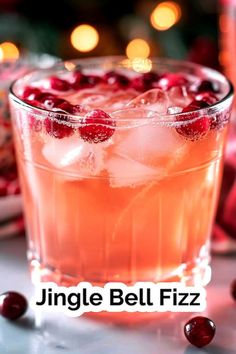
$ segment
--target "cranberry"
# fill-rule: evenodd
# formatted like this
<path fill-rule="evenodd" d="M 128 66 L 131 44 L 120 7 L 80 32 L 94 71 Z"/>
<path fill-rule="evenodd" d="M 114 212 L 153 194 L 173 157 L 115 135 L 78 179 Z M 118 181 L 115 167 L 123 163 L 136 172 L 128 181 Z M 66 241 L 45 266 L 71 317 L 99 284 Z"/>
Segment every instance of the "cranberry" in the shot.
<path fill-rule="evenodd" d="M 52 110 L 50 109 L 57 107 L 65 102 L 65 100 L 57 97 L 52 97 L 48 96 L 50 97 L 45 98 L 43 102 L 44 107 L 48 110 Z"/>
<path fill-rule="evenodd" d="M 151 71 L 147 73 L 144 73 L 142 76 L 142 77 L 144 81 L 145 82 L 149 83 L 154 82 L 159 80 L 159 76 L 156 72 L 152 71 Z"/>
<path fill-rule="evenodd" d="M 0 197 L 3 197 L 7 195 L 7 187 L 8 183 L 7 182 L 4 178 L 0 178 Z"/>
<path fill-rule="evenodd" d="M 72 114 L 76 114 L 81 113 L 82 109 L 80 105 L 73 105 L 66 101 L 58 105 L 57 109 L 60 109 L 68 113 Z"/>
<path fill-rule="evenodd" d="M 144 92 L 152 88 L 153 83 L 159 79 L 159 75 L 157 73 L 153 72 L 148 72 L 150 73 L 145 73 L 142 75 L 133 79 L 131 83 L 131 87 L 132 87 L 138 91 Z"/>
<path fill-rule="evenodd" d="M 107 72 L 104 76 L 104 80 L 110 85 L 115 85 L 119 86 L 124 87 L 129 85 L 129 79 L 125 76 L 114 71 L 109 71 L 111 72 Z"/>
<path fill-rule="evenodd" d="M 198 316 L 191 319 L 185 324 L 184 329 L 184 333 L 188 341 L 193 345 L 200 348 L 209 344 L 212 340 L 215 334 L 216 327 L 215 326 L 214 322 L 208 318 L 202 316 Z"/>
<path fill-rule="evenodd" d="M 197 89 L 198 93 L 204 92 L 206 91 L 210 91 L 215 93 L 219 92 L 219 86 L 217 82 L 213 82 L 208 80 L 202 80 L 200 84 Z"/>
<path fill-rule="evenodd" d="M 72 88 L 76 90 L 83 88 L 92 87 L 102 82 L 103 81 L 101 77 L 96 75 L 85 75 L 80 72 L 81 71 L 77 71 L 73 73 Z"/>
<path fill-rule="evenodd" d="M 200 93 L 195 96 L 195 100 L 199 101 L 203 101 L 210 105 L 215 103 L 219 100 L 218 99 L 212 92 L 203 92 L 201 93 Z"/>
<path fill-rule="evenodd" d="M 42 129 L 42 122 L 41 120 L 36 118 L 37 117 L 33 115 L 29 115 L 29 125 L 30 129 L 36 132 L 40 132 Z"/>
<path fill-rule="evenodd" d="M 145 82 L 142 77 L 142 76 L 138 77 L 137 77 L 133 79 L 131 83 L 131 87 L 138 91 L 143 92 L 147 91 L 147 90 L 151 89 L 150 85 Z"/>
<path fill-rule="evenodd" d="M 0 295 L 0 314 L 4 317 L 8 319 L 13 320 L 17 319 L 23 315 L 26 311 L 28 306 L 26 298 L 24 296 L 17 292 L 11 291 L 4 293 Z"/>
<path fill-rule="evenodd" d="M 230 291 L 232 297 L 236 302 L 236 279 L 234 279 L 231 284 Z"/>
<path fill-rule="evenodd" d="M 84 76 L 80 71 L 76 71 L 74 72 L 73 73 L 72 84 L 72 88 L 75 90 L 82 88 L 81 87 Z"/>
<path fill-rule="evenodd" d="M 98 76 L 94 75 L 90 75 L 88 76 L 83 76 L 82 81 L 81 79 L 82 84 L 87 86 L 92 87 L 102 82 L 102 78 Z"/>
<path fill-rule="evenodd" d="M 177 120 L 180 121 L 187 122 L 181 126 L 176 128 L 176 131 L 181 135 L 188 139 L 192 140 L 196 140 L 203 136 L 209 131 L 210 127 L 210 120 L 209 118 L 205 116 L 201 117 L 197 117 L 197 116 L 193 114 L 195 113 L 184 116 Z M 192 101 L 188 106 L 184 108 L 182 112 L 189 112 L 203 108 L 210 106 L 205 102 L 203 101 Z M 186 123 L 192 119 L 196 118 L 196 120 L 192 122 Z"/>
<path fill-rule="evenodd" d="M 82 139 L 90 143 L 96 143 L 103 142 L 107 140 L 114 134 L 115 128 L 115 121 L 111 119 L 111 118 L 108 114 L 103 111 L 99 109 L 96 109 L 91 111 L 85 115 L 85 117 L 81 120 L 82 125 L 79 129 L 80 135 Z"/>
<path fill-rule="evenodd" d="M 76 114 L 74 115 L 81 113 L 83 110 L 82 106 L 78 104 L 77 105 L 73 105 L 72 108 L 72 112 L 70 113 Z"/>
<path fill-rule="evenodd" d="M 50 79 L 50 87 L 55 90 L 60 91 L 68 91 L 70 88 L 70 84 L 65 80 L 59 78 L 55 76 L 52 76 Z"/>
<path fill-rule="evenodd" d="M 49 115 L 45 120 L 44 122 L 45 128 L 48 134 L 56 138 L 61 139 L 65 137 L 67 137 L 73 134 L 73 128 L 65 124 L 66 123 L 64 117 L 63 117 L 58 113 L 62 113 L 58 111 L 56 115 L 54 116 L 53 117 L 50 113 Z M 60 121 L 61 119 L 62 123 L 57 122 L 56 120 Z"/>
<path fill-rule="evenodd" d="M 26 100 L 31 101 L 35 100 L 39 97 L 41 93 L 40 89 L 39 89 L 35 87 L 32 87 L 29 86 L 25 87 L 23 92 L 21 96 L 23 100 Z"/>
<path fill-rule="evenodd" d="M 178 86 L 183 86 L 187 84 L 188 82 L 188 80 L 182 74 L 176 73 L 167 73 L 162 75 L 157 84 L 157 88 L 158 87 L 164 90 L 168 90 L 173 87 Z"/>

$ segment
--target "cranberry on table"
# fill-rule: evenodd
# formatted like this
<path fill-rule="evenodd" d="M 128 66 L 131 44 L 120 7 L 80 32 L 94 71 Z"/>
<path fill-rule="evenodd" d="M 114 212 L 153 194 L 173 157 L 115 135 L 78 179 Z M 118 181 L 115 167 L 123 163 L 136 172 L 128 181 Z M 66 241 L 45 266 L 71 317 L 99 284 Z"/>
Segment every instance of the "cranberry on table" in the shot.
<path fill-rule="evenodd" d="M 207 345 L 211 342 L 214 337 L 216 329 L 214 322 L 210 319 L 206 317 L 200 316 L 198 316 L 191 319 L 185 324 L 184 329 L 184 333 L 188 341 L 193 345 L 200 348 Z"/>
<path fill-rule="evenodd" d="M 230 288 L 230 292 L 233 299 L 236 301 L 236 279 L 234 279 L 231 284 Z"/>
<path fill-rule="evenodd" d="M 24 315 L 28 307 L 27 301 L 25 297 L 19 293 L 14 291 L 9 291 L 0 295 L 0 315 L 10 320 L 15 320 Z"/>
<path fill-rule="evenodd" d="M 103 142 L 107 140 L 114 134 L 116 125 L 114 120 L 105 112 L 99 109 L 96 109 L 91 111 L 85 115 L 83 119 L 81 121 L 81 126 L 78 128 L 81 138 L 86 141 L 90 143 L 98 143 Z"/>
<path fill-rule="evenodd" d="M 180 117 L 179 119 L 177 116 L 177 121 L 182 122 L 182 126 L 176 127 L 176 131 L 181 135 L 190 140 L 196 140 L 203 136 L 209 131 L 211 123 L 209 118 L 206 116 L 201 117 L 197 117 L 193 112 Z M 195 111 L 210 106 L 204 101 L 198 101 L 194 100 L 186 107 L 182 110 L 182 113 Z"/>

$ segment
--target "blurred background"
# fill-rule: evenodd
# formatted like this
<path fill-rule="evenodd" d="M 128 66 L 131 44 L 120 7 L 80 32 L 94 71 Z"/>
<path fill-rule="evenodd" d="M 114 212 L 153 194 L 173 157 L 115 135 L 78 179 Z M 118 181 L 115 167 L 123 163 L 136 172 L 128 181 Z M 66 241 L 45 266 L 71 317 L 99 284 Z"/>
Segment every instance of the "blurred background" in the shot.
<path fill-rule="evenodd" d="M 103 0 L 67 0 L 53 1 L 43 0 L 39 1 L 25 0 L 0 0 L 0 60 L 8 58 L 16 58 L 21 54 L 29 51 L 38 52 L 43 52 L 67 59 L 86 56 L 98 56 L 116 54 L 125 54 L 130 58 L 134 57 L 165 56 L 176 58 L 186 58 L 198 63 L 219 69 L 224 58 L 219 54 L 218 27 L 220 3 L 215 0 L 178 0 L 174 1 L 140 0 L 119 1 Z"/>

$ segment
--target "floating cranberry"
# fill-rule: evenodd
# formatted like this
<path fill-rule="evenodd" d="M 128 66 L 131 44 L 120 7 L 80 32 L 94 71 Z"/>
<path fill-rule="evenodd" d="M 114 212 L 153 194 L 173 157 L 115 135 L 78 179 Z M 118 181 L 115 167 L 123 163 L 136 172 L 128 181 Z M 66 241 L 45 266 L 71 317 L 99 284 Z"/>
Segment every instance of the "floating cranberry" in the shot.
<path fill-rule="evenodd" d="M 215 326 L 214 322 L 208 318 L 202 316 L 198 316 L 191 319 L 185 324 L 184 329 L 184 333 L 188 341 L 193 345 L 200 348 L 209 344 L 212 340 L 215 334 L 216 327 Z"/>
<path fill-rule="evenodd" d="M 184 123 L 181 126 L 176 128 L 176 131 L 181 135 L 190 140 L 196 140 L 203 136 L 209 131 L 210 127 L 210 120 L 209 118 L 205 116 L 201 117 L 197 117 L 194 113 L 188 115 L 182 116 L 179 118 L 177 118 L 177 121 L 180 121 Z M 191 102 L 188 106 L 184 108 L 182 112 L 189 112 L 201 109 L 201 108 L 205 108 L 209 106 L 206 102 L 202 101 L 198 101 L 194 100 L 196 101 Z M 192 121 L 190 122 L 188 124 L 188 121 Z"/>
<path fill-rule="evenodd" d="M 102 82 L 102 78 L 98 76 L 94 75 L 89 75 L 87 76 L 83 76 L 82 80 L 81 81 L 82 85 L 85 85 L 89 87 L 92 87 Z"/>
<path fill-rule="evenodd" d="M 152 83 L 159 80 L 160 77 L 156 72 L 152 71 L 147 73 L 144 73 L 142 76 L 144 82 L 148 83 Z"/>
<path fill-rule="evenodd" d="M 138 91 L 143 92 L 148 90 L 152 88 L 153 83 L 158 81 L 159 77 L 159 76 L 157 73 L 153 72 L 148 72 L 150 73 L 145 73 L 142 75 L 133 79 L 131 83 L 131 87 L 132 87 Z"/>
<path fill-rule="evenodd" d="M 22 316 L 26 311 L 28 306 L 27 301 L 25 297 L 19 293 L 14 291 L 10 291 L 4 293 L 0 295 L 0 315 L 10 320 L 15 320 Z"/>
<path fill-rule="evenodd" d="M 158 87 L 164 90 L 168 90 L 173 87 L 178 86 L 183 86 L 187 84 L 188 82 L 188 81 L 184 75 L 177 73 L 167 73 L 162 75 L 157 84 L 157 88 Z"/>
<path fill-rule="evenodd" d="M 55 90 L 60 91 L 67 91 L 71 88 L 69 83 L 65 80 L 59 78 L 55 76 L 51 76 L 53 77 L 50 77 L 50 87 Z"/>
<path fill-rule="evenodd" d="M 48 110 L 52 110 L 50 109 L 57 107 L 65 102 L 65 100 L 57 97 L 52 97 L 48 96 L 50 97 L 44 99 L 43 103 L 44 107 Z"/>
<path fill-rule="evenodd" d="M 73 114 L 77 114 L 82 112 L 82 109 L 80 105 L 73 105 L 66 101 L 58 105 L 57 109 L 60 109 L 68 113 Z"/>
<path fill-rule="evenodd" d="M 61 139 L 65 137 L 68 137 L 73 134 L 73 128 L 67 125 L 64 117 L 59 113 L 62 113 L 58 111 L 57 114 L 52 116 L 51 114 L 46 118 L 44 122 L 45 128 L 48 134 L 56 138 Z M 61 120 L 61 124 L 60 122 Z"/>
<path fill-rule="evenodd" d="M 104 81 L 108 83 L 110 85 L 115 85 L 123 87 L 125 87 L 129 85 L 129 79 L 125 76 L 114 71 L 109 71 L 111 72 L 107 72 L 104 76 Z"/>
<path fill-rule="evenodd" d="M 144 81 L 142 76 L 138 77 L 137 77 L 133 79 L 130 86 L 136 90 L 140 92 L 144 92 L 152 88 L 151 87 L 151 86 Z"/>
<path fill-rule="evenodd" d="M 72 79 L 72 83 L 71 85 L 74 90 L 80 89 L 82 85 L 82 83 L 84 76 L 80 71 L 76 71 L 74 72 L 73 73 Z"/>
<path fill-rule="evenodd" d="M 230 292 L 233 299 L 236 301 L 236 279 L 234 279 L 231 284 L 230 288 Z"/>
<path fill-rule="evenodd" d="M 209 105 L 216 103 L 218 100 L 218 98 L 211 92 L 204 92 L 200 93 L 195 96 L 195 100 L 199 101 L 203 101 L 207 103 Z"/>
<path fill-rule="evenodd" d="M 197 90 L 199 93 L 208 91 L 208 92 L 210 91 L 214 93 L 220 92 L 219 91 L 219 86 L 217 82 L 213 82 L 208 80 L 203 80 L 198 87 Z"/>
<path fill-rule="evenodd" d="M 38 99 L 38 98 L 41 94 L 41 90 L 35 87 L 32 87 L 28 86 L 26 87 L 25 87 L 23 92 L 21 96 L 22 99 L 24 100 L 33 101 Z"/>
<path fill-rule="evenodd" d="M 80 135 L 82 139 L 90 143 L 98 143 L 103 142 L 109 139 L 114 133 L 116 124 L 115 123 L 108 114 L 103 111 L 99 109 L 96 109 L 91 111 L 85 115 L 85 117 L 81 120 L 82 125 L 79 129 Z"/>

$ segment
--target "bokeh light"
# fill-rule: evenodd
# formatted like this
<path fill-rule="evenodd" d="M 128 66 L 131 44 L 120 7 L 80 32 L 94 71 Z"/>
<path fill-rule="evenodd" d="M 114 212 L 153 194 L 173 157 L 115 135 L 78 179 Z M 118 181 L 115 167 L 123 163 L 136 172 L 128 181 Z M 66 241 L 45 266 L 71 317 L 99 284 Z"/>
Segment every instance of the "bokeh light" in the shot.
<path fill-rule="evenodd" d="M 0 61 L 7 60 L 16 60 L 18 59 L 20 54 L 19 51 L 19 50 L 15 44 L 11 42 L 4 42 L 0 44 Z"/>
<path fill-rule="evenodd" d="M 71 43 L 75 49 L 76 49 L 81 52 L 88 52 L 94 49 L 97 45 L 99 41 L 99 36 L 98 32 L 95 28 L 90 25 L 86 24 L 83 24 L 78 26 L 72 31 L 71 36 Z"/>
<path fill-rule="evenodd" d="M 177 23 L 181 17 L 181 9 L 179 5 L 175 2 L 171 1 L 166 1 L 159 4 L 158 4 L 151 14 L 150 19 L 152 26 L 156 29 L 162 31 L 167 30 Z"/>
<path fill-rule="evenodd" d="M 133 39 L 133 40 L 129 42 L 126 48 L 126 54 L 129 59 L 140 58 L 147 58 L 150 54 L 150 47 L 148 43 L 143 39 L 137 38 L 138 39 Z"/>

